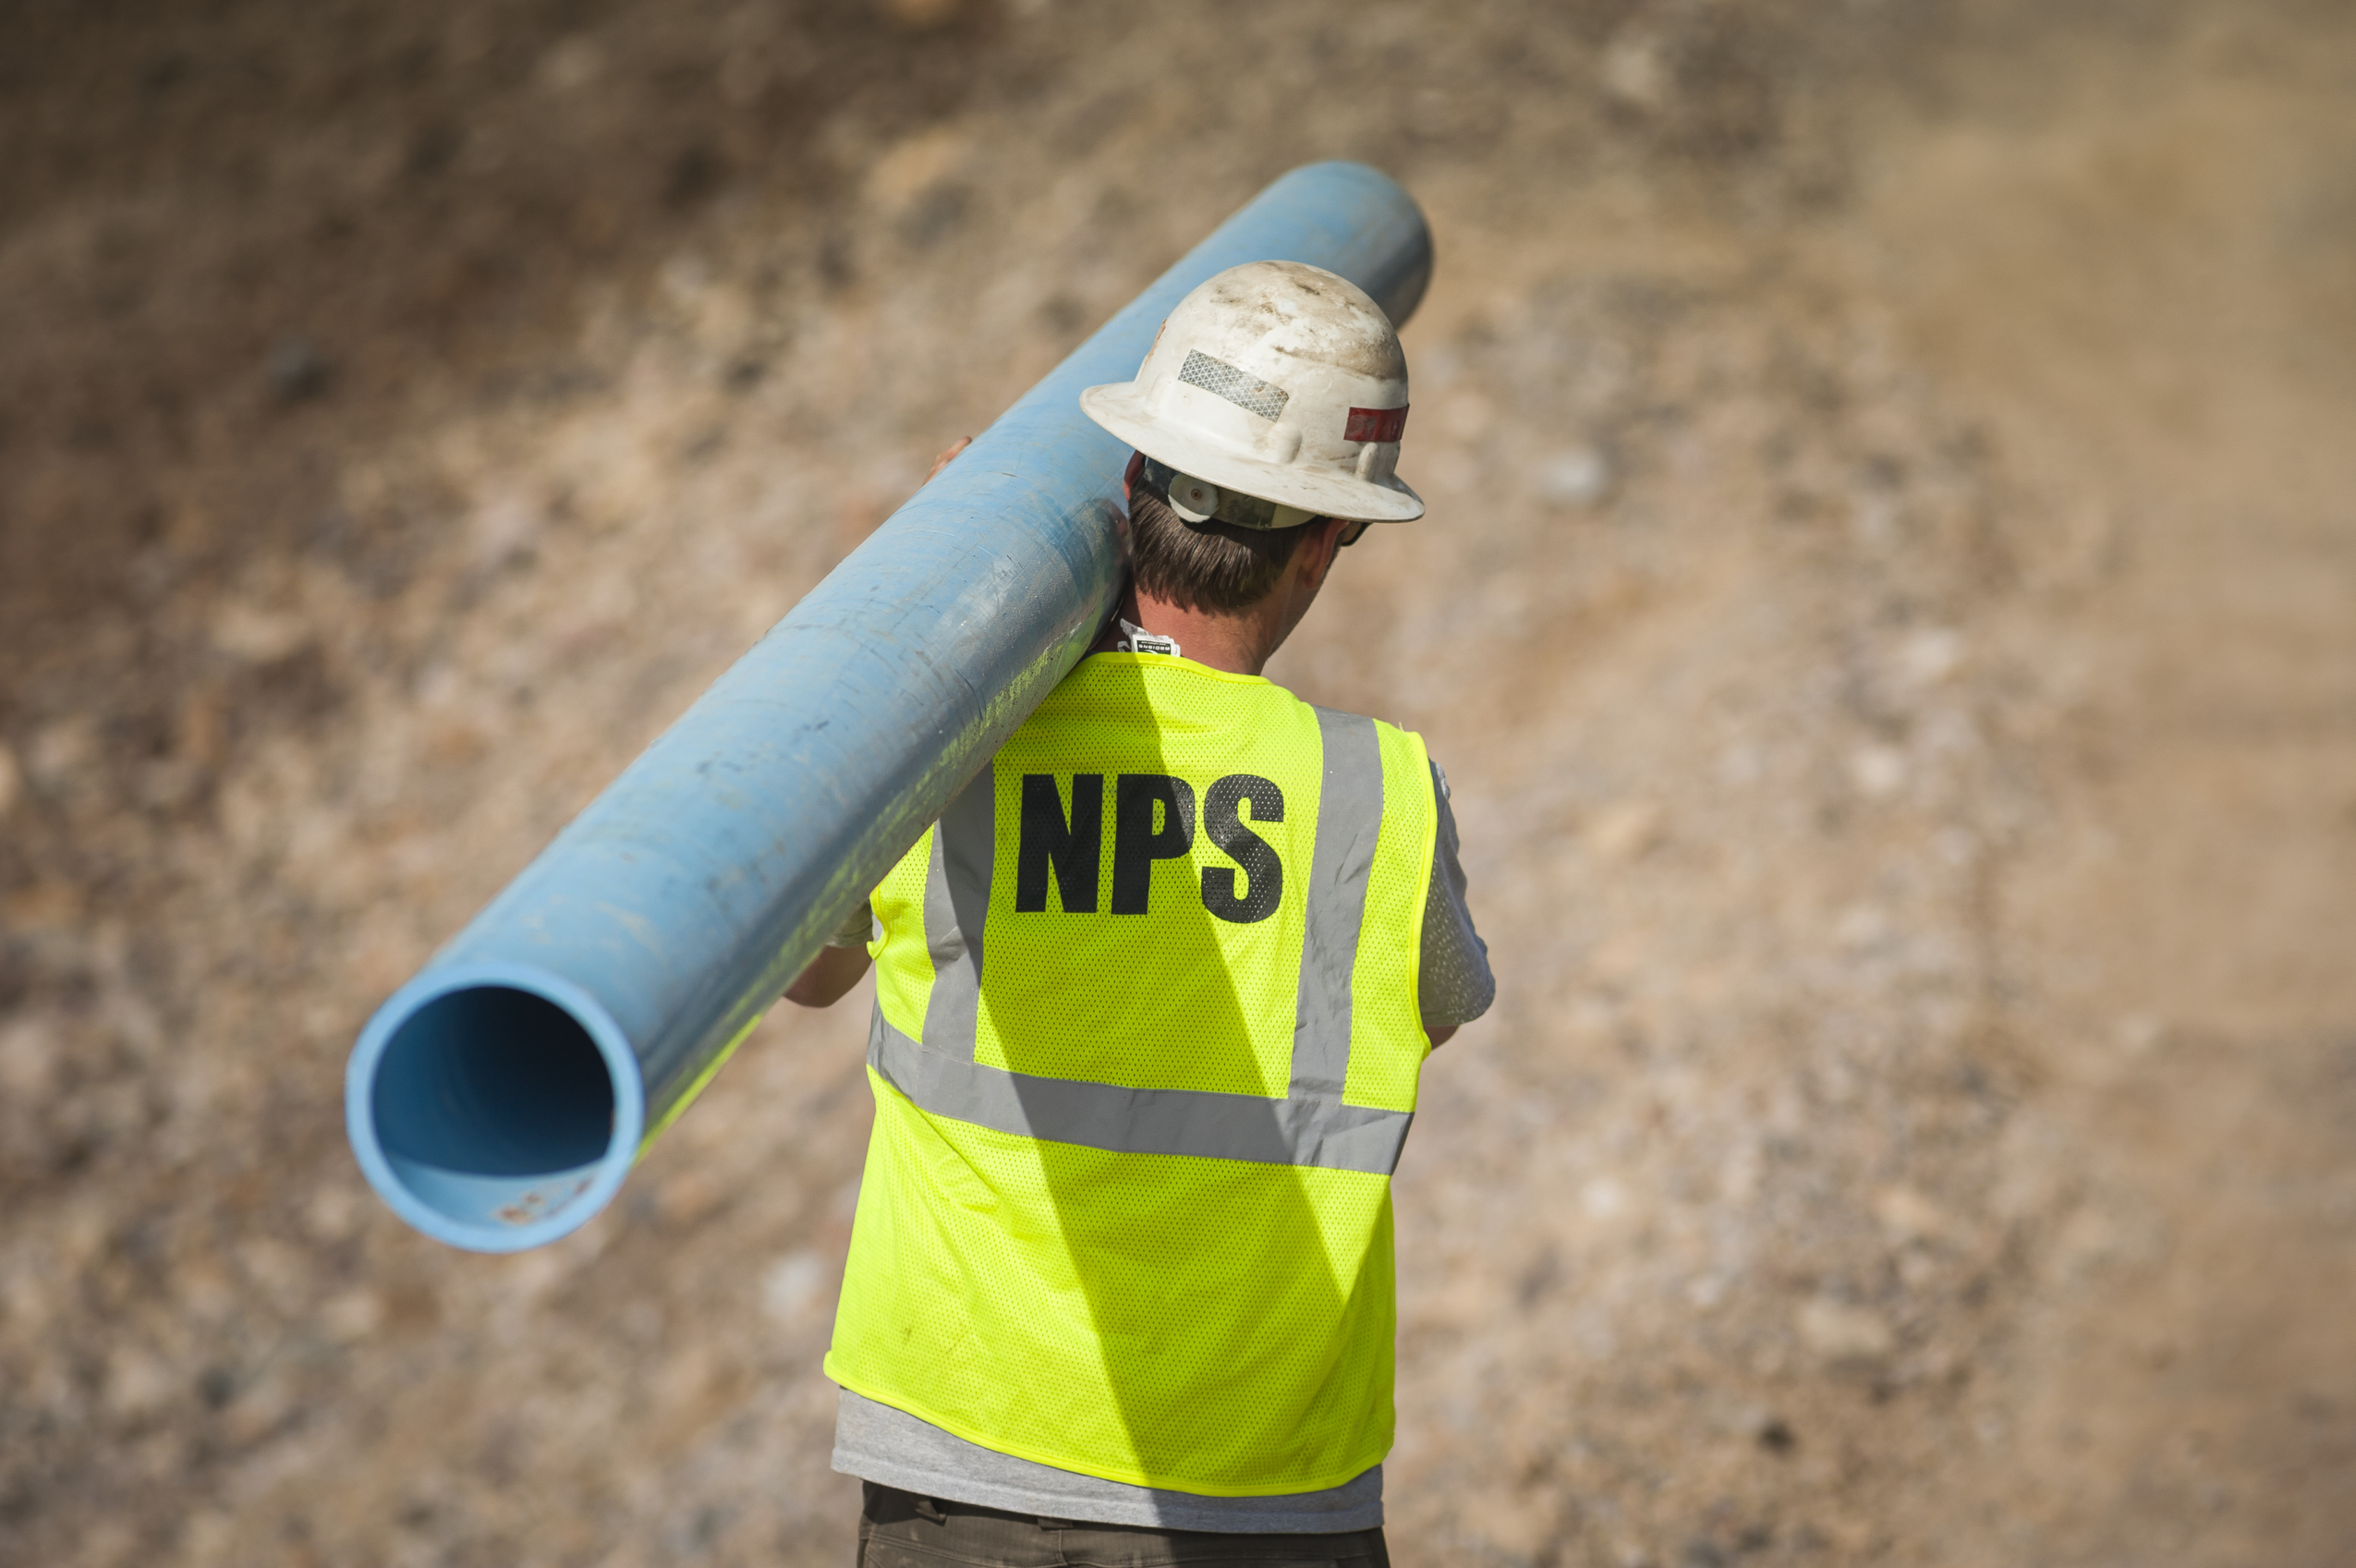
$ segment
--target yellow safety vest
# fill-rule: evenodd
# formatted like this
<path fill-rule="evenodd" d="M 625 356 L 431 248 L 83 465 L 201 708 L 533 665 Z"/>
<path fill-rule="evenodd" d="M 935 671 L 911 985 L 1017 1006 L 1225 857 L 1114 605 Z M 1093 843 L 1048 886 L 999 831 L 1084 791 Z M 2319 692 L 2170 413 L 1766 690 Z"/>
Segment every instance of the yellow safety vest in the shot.
<path fill-rule="evenodd" d="M 1341 1485 L 1381 1460 L 1392 1440 L 1394 1302 L 1390 1179 L 1411 1119 L 1427 1040 L 1416 1007 L 1419 936 L 1437 828 L 1431 772 L 1419 737 L 1372 720 L 1311 707 L 1269 682 L 1162 655 L 1104 653 L 1085 658 L 876 892 L 878 1002 L 868 1064 L 878 1109 L 827 1374 L 843 1386 L 1001 1453 L 1111 1480 L 1210 1495 L 1275 1495 Z"/>

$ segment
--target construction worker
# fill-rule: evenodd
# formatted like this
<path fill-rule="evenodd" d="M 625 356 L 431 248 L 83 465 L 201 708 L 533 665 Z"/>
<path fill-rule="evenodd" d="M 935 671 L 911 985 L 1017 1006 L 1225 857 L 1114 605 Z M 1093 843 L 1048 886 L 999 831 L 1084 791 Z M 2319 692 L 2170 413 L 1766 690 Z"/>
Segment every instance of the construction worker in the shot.
<path fill-rule="evenodd" d="M 1488 1006 L 1495 987 L 1466 907 L 1446 782 L 1415 734 L 1303 702 L 1259 674 L 1313 602 L 1341 551 L 1378 524 L 1414 521 L 1425 506 L 1393 473 L 1408 407 L 1406 364 L 1393 327 L 1366 294 L 1330 272 L 1272 261 L 1222 272 L 1175 308 L 1135 381 L 1083 393 L 1087 415 L 1136 449 L 1128 468 L 1130 586 L 1104 636 L 876 891 L 870 906 L 786 994 L 822 1007 L 878 966 L 868 1063 L 878 1109 L 827 1372 L 842 1388 L 834 1467 L 864 1479 L 860 1562 L 1160 1564 L 1209 1560 L 1384 1562 L 1380 1465 L 1392 1439 L 1394 1296 L 1389 1182 L 1412 1115 L 1423 1056 Z"/>

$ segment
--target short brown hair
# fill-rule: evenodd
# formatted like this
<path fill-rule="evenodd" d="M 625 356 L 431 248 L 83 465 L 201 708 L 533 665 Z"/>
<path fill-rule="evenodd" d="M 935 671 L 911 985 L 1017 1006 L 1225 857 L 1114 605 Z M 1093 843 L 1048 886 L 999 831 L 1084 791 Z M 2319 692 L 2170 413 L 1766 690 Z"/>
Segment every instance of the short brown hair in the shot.
<path fill-rule="evenodd" d="M 1257 602 L 1270 592 L 1297 549 L 1308 525 L 1278 529 L 1251 529 L 1215 520 L 1195 523 L 1181 518 L 1162 499 L 1139 483 L 1130 497 L 1130 544 L 1133 573 L 1138 589 L 1153 597 L 1200 612 L 1235 612 Z"/>

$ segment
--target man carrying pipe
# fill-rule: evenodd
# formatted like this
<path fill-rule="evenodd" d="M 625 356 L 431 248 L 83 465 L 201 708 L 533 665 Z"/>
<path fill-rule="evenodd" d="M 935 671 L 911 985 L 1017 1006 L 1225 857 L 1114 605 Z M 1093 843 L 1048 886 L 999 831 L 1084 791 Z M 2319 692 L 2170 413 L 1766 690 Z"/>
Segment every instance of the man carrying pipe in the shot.
<path fill-rule="evenodd" d="M 878 966 L 868 1063 L 878 1109 L 827 1373 L 843 1387 L 834 1467 L 864 1480 L 861 1562 L 1386 1562 L 1379 1466 L 1392 1439 L 1394 1293 L 1389 1182 L 1412 1117 L 1423 1056 L 1488 1006 L 1495 987 L 1467 910 L 1445 779 L 1413 733 L 1303 702 L 1259 674 L 1310 607 L 1341 551 L 1378 524 L 1416 520 L 1425 506 L 1394 472 L 1409 401 L 1405 360 L 1391 323 L 1357 286 L 1315 266 L 1266 261 L 1220 273 L 1177 305 L 1133 383 L 1088 388 L 1083 410 L 1136 450 L 1128 466 L 1130 587 L 1101 638 L 876 890 L 869 905 L 785 993 L 802 1005 L 829 1006 Z"/>

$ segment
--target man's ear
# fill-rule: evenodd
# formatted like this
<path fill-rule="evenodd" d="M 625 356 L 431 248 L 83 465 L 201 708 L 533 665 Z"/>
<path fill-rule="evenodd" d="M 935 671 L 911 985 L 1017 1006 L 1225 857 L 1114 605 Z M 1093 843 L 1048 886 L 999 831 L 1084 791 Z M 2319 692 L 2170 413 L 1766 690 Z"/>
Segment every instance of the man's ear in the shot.
<path fill-rule="evenodd" d="M 1318 590 L 1338 555 L 1340 532 L 1349 525 L 1343 520 L 1326 517 L 1302 526 L 1313 531 L 1303 541 L 1300 582 L 1303 589 L 1313 593 Z"/>

